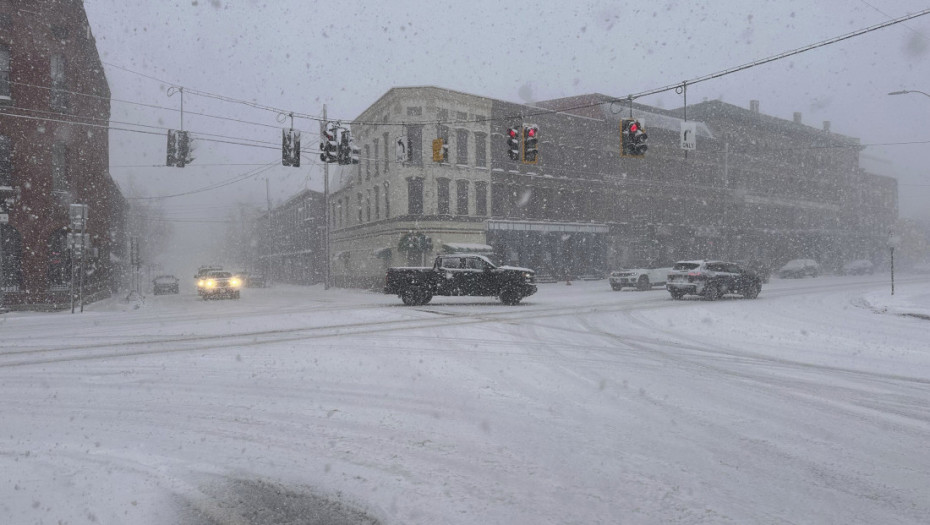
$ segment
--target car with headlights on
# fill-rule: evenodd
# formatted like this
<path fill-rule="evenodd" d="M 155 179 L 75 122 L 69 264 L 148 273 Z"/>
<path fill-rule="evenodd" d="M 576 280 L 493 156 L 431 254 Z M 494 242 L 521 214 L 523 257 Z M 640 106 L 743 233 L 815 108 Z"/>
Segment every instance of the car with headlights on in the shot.
<path fill-rule="evenodd" d="M 204 283 L 201 294 L 204 299 L 223 298 L 239 299 L 242 282 L 240 278 L 227 271 L 214 271 L 207 274 L 203 279 Z"/>

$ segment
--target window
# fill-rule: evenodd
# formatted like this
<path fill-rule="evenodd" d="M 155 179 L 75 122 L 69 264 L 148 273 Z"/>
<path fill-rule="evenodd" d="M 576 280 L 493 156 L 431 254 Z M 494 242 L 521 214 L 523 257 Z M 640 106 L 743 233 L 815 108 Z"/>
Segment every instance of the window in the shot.
<path fill-rule="evenodd" d="M 440 215 L 450 215 L 450 180 L 445 178 L 437 178 L 437 213 Z"/>
<path fill-rule="evenodd" d="M 469 207 L 468 205 L 469 201 L 469 181 L 464 179 L 456 181 L 456 186 L 457 214 L 460 215 L 468 215 Z"/>
<path fill-rule="evenodd" d="M 380 220 L 380 187 L 376 185 L 373 189 L 374 193 L 374 202 L 375 218 Z"/>
<path fill-rule="evenodd" d="M 0 135 L 0 186 L 12 186 L 12 143 L 10 138 L 5 136 Z"/>
<path fill-rule="evenodd" d="M 371 189 L 366 191 L 366 222 L 371 222 L 372 214 Z"/>
<path fill-rule="evenodd" d="M 9 224 L 0 223 L 0 291 L 18 291 L 22 283 L 22 242 L 21 233 Z"/>
<path fill-rule="evenodd" d="M 52 191 L 57 192 L 65 192 L 69 190 L 68 155 L 68 149 L 66 144 L 62 142 L 55 142 L 52 147 Z"/>
<path fill-rule="evenodd" d="M 475 163 L 476 167 L 487 168 L 487 143 L 486 145 L 487 135 L 484 133 L 477 132 L 474 134 L 475 138 Z"/>
<path fill-rule="evenodd" d="M 437 138 L 442 139 L 444 145 L 449 146 L 449 137 L 450 135 L 448 127 L 443 125 L 437 125 Z M 449 162 L 449 152 L 447 147 L 444 151 L 444 156 L 442 162 Z"/>
<path fill-rule="evenodd" d="M 377 177 L 380 175 L 380 167 L 379 158 L 380 152 L 379 139 L 373 139 L 374 161 L 374 176 Z"/>
<path fill-rule="evenodd" d="M 383 170 L 386 175 L 389 170 L 389 157 L 390 159 L 389 150 L 390 141 L 389 138 L 389 133 L 383 133 L 383 141 L 384 149 L 383 153 L 384 155 L 384 165 Z"/>
<path fill-rule="evenodd" d="M 384 202 L 385 218 L 390 218 L 390 211 L 389 188 L 389 182 L 384 182 Z"/>
<path fill-rule="evenodd" d="M 60 110 L 68 109 L 69 105 L 69 94 L 66 89 L 67 88 L 66 65 L 65 57 L 60 54 L 54 54 L 51 58 L 50 65 L 51 81 L 50 104 L 53 109 Z"/>
<path fill-rule="evenodd" d="M 462 165 L 468 165 L 468 140 L 469 134 L 468 130 L 462 129 L 456 129 L 456 163 Z"/>
<path fill-rule="evenodd" d="M 468 119 L 468 117 L 467 112 L 461 112 L 457 111 L 456 114 L 456 119 L 462 121 L 464 121 Z"/>
<path fill-rule="evenodd" d="M 408 214 L 413 215 L 422 215 L 423 211 L 423 179 L 414 177 L 415 178 L 408 178 Z"/>
<path fill-rule="evenodd" d="M 422 125 L 406 125 L 406 134 L 408 139 L 407 146 L 407 158 L 410 163 L 415 166 L 419 166 L 422 165 Z"/>
<path fill-rule="evenodd" d="M 370 146 L 366 144 L 364 147 L 365 155 L 365 180 L 369 180 L 371 175 L 371 157 Z"/>
<path fill-rule="evenodd" d="M 407 116 L 421 116 L 422 114 L 422 108 L 420 107 L 407 107 Z"/>
<path fill-rule="evenodd" d="M 0 44 L 0 99 L 11 99 L 11 86 L 10 82 L 11 60 L 10 48 L 8 46 Z"/>
<path fill-rule="evenodd" d="M 475 209 L 475 214 L 479 216 L 487 216 L 487 182 L 481 181 L 475 183 L 475 200 L 476 204 Z"/>
<path fill-rule="evenodd" d="M 441 257 L 440 268 L 451 269 L 459 269 L 464 267 L 462 257 Z"/>
<path fill-rule="evenodd" d="M 505 206 L 505 200 L 507 196 L 507 190 L 505 184 L 492 184 L 492 193 L 491 197 L 492 201 L 492 211 L 493 216 L 498 217 L 504 216 L 506 211 Z"/>

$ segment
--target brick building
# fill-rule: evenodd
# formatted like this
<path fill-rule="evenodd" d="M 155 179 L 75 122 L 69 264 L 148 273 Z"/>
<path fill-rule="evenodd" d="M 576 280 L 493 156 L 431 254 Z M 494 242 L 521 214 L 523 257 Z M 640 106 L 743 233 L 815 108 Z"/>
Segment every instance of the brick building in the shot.
<path fill-rule="evenodd" d="M 256 222 L 252 234 L 252 245 L 258 250 L 251 255 L 253 269 L 264 273 L 267 278 L 275 281 L 296 284 L 315 284 L 323 281 L 325 270 L 323 266 L 324 255 L 323 232 L 321 227 L 324 216 L 324 197 L 322 193 L 310 190 L 304 190 L 271 210 L 271 225 L 268 224 L 269 213 L 263 214 Z"/>
<path fill-rule="evenodd" d="M 125 260 L 125 217 L 128 205 L 108 172 L 108 130 L 110 91 L 81 0 L 43 0 L 32 2 L 0 1 L 0 197 L 7 222 L 1 225 L 0 282 L 7 307 L 58 309 L 69 304 L 72 263 L 66 240 L 69 232 L 69 204 L 87 204 L 89 211 L 86 231 L 92 242 L 85 256 L 84 296 L 88 301 L 107 296 L 121 277 L 120 261 Z"/>

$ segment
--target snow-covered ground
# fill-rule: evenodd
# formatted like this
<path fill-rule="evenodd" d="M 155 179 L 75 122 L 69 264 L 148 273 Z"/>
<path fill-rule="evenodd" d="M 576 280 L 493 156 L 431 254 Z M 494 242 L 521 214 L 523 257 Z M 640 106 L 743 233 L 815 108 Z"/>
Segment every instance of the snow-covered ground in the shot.
<path fill-rule="evenodd" d="M 200 301 L 189 287 L 178 296 L 147 297 L 144 303 L 113 301 L 90 305 L 83 314 L 8 313 L 0 317 L 0 524 L 318 523 L 445 524 L 930 523 L 930 280 L 903 275 L 891 297 L 886 276 L 772 280 L 757 300 L 673 301 L 663 290 L 613 292 L 606 281 L 547 284 L 516 308 L 481 298 L 436 298 L 427 307 L 403 307 L 396 297 L 358 291 L 284 286 L 243 291 L 241 301 Z"/>

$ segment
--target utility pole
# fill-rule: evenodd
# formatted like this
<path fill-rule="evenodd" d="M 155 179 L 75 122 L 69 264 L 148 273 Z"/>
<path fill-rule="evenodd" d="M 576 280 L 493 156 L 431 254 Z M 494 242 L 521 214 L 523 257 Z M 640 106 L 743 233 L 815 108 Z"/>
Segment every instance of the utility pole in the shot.
<path fill-rule="evenodd" d="M 331 230 L 329 208 L 330 210 L 329 179 L 329 162 L 324 162 L 324 200 L 323 204 L 324 210 L 324 224 L 325 226 L 323 235 L 324 247 L 324 289 L 327 290 L 331 287 L 331 275 L 330 234 Z M 327 118 L 326 104 L 323 104 L 322 123 L 321 137 L 325 138 L 326 125 L 328 125 Z"/>
<path fill-rule="evenodd" d="M 268 272 L 267 279 L 269 284 L 273 284 L 273 273 L 275 244 L 274 239 L 274 232 L 272 222 L 272 213 L 270 193 L 270 182 L 268 178 L 266 178 L 266 197 L 268 221 L 268 237 L 269 241 L 268 260 Z"/>

